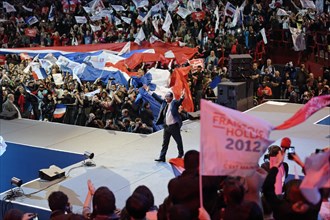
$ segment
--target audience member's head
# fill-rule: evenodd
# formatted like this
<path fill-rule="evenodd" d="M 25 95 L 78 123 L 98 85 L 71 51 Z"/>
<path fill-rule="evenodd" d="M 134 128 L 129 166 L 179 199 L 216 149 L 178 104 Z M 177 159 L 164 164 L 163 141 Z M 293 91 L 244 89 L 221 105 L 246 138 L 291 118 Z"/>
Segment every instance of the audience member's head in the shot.
<path fill-rule="evenodd" d="M 149 208 L 148 205 L 148 200 L 144 195 L 137 193 L 133 193 L 126 201 L 126 205 L 125 207 L 128 213 L 134 220 L 138 220 L 142 219 L 146 216 L 146 212 L 147 212 Z"/>
<path fill-rule="evenodd" d="M 241 204 L 244 198 L 244 195 L 245 191 L 244 187 L 241 183 L 239 179 L 240 178 L 232 177 L 228 177 L 224 182 L 223 192 L 224 198 L 224 200 L 227 205 L 237 205 Z"/>
<path fill-rule="evenodd" d="M 7 211 L 4 217 L 4 220 L 21 220 L 24 214 L 23 212 L 17 209 L 9 209 L 11 210 Z"/>
<path fill-rule="evenodd" d="M 67 211 L 67 213 L 70 209 L 70 206 L 68 196 L 64 193 L 61 191 L 54 191 L 49 195 L 48 200 L 49 207 L 51 210 L 52 211 L 63 211 L 63 212 Z"/>
<path fill-rule="evenodd" d="M 154 206 L 154 198 L 153 194 L 150 189 L 146 186 L 145 185 L 141 185 L 139 186 L 134 190 L 133 194 L 137 194 L 136 193 L 143 195 L 147 199 L 147 203 L 148 209 L 149 209 Z"/>
<path fill-rule="evenodd" d="M 170 207 L 168 214 L 168 220 L 179 220 L 177 219 L 184 220 L 189 220 L 193 219 L 193 217 L 189 209 L 183 205 L 178 204 Z"/>
<path fill-rule="evenodd" d="M 186 170 L 198 170 L 199 168 L 199 152 L 195 150 L 190 150 L 189 152 L 188 150 L 184 156 L 184 166 Z"/>
<path fill-rule="evenodd" d="M 98 215 L 109 215 L 113 214 L 116 208 L 115 201 L 116 203 L 115 197 L 112 191 L 108 188 L 104 186 L 103 187 L 99 187 L 95 192 L 93 198 L 93 214 Z"/>

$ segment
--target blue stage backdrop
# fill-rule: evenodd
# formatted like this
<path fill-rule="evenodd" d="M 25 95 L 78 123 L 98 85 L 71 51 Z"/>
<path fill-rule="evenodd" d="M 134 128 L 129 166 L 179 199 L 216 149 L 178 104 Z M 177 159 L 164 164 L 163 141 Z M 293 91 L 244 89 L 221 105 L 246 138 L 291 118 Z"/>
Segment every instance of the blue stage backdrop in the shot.
<path fill-rule="evenodd" d="M 39 169 L 49 168 L 50 165 L 55 165 L 61 168 L 64 168 L 80 161 L 84 160 L 83 152 L 82 154 L 71 153 L 30 146 L 7 142 L 7 147 L 6 151 L 0 158 L 0 192 L 3 192 L 13 187 L 10 182 L 12 177 L 16 177 L 22 180 L 23 184 L 39 177 Z"/>

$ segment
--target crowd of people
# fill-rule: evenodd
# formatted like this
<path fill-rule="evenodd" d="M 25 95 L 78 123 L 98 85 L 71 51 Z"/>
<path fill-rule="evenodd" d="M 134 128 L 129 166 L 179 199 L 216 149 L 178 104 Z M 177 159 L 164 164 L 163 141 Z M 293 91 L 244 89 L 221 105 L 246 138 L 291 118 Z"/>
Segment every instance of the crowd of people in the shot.
<path fill-rule="evenodd" d="M 233 53 L 253 53 L 258 43 L 263 41 L 261 29 L 273 30 L 277 23 L 283 23 L 283 28 L 288 26 L 310 31 L 325 30 L 329 25 L 327 14 L 315 9 L 309 9 L 301 13 L 301 3 L 294 1 L 276 1 L 276 5 L 265 1 L 231 1 L 233 5 L 240 6 L 242 14 L 241 19 L 230 15 L 223 1 L 204 1 L 199 5 L 191 5 L 184 0 L 175 7 L 187 7 L 192 13 L 184 18 L 175 10 L 169 10 L 173 5 L 171 1 L 166 1 L 156 9 L 151 7 L 163 2 L 151 1 L 143 7 L 137 7 L 135 1 L 101 1 L 101 10 L 111 11 L 111 15 L 103 15 L 96 19 L 94 13 L 86 10 L 86 5 L 93 9 L 93 4 L 85 1 L 69 1 L 69 5 L 64 1 L 37 1 L 33 2 L 7 1 L 16 11 L 9 12 L 5 5 L 1 14 L 0 41 L 3 47 L 42 47 L 134 41 L 141 27 L 144 31 L 147 40 L 158 39 L 167 42 L 179 42 L 191 47 L 198 47 L 197 58 L 204 58 L 204 68 L 190 74 L 188 79 L 194 101 L 195 110 L 199 110 L 199 102 L 201 98 L 215 98 L 217 94 L 209 85 L 218 76 L 223 81 L 230 80 L 228 65 L 223 58 Z M 157 129 L 153 123 L 154 116 L 150 109 L 150 103 L 135 102 L 139 92 L 136 87 L 127 87 L 111 82 L 85 82 L 81 85 L 70 75 L 63 71 L 57 66 L 53 66 L 51 73 L 62 73 L 65 83 L 60 86 L 54 84 L 51 74 L 44 80 L 33 80 L 31 73 L 23 73 L 29 61 L 22 60 L 16 55 L 6 55 L 0 78 L 2 94 L 0 103 L 12 110 L 18 109 L 22 117 L 40 120 L 56 121 L 70 124 L 141 133 L 150 133 Z M 306 103 L 311 97 L 329 93 L 329 74 L 326 68 L 323 75 L 316 78 L 301 63 L 299 68 L 288 62 L 284 70 L 276 69 L 269 58 L 264 65 L 263 60 L 255 60 L 251 71 L 247 76 L 247 80 L 253 81 L 254 94 L 260 104 L 266 99 L 283 99 L 296 103 Z M 58 102 L 67 105 L 66 115 L 60 119 L 53 119 L 53 113 Z M 172 23 L 166 33 L 162 28 L 167 10 L 171 12 Z M 166 68 L 166 66 L 153 63 L 147 67 L 142 64 L 136 68 L 143 76 L 151 66 Z M 15 107 L 11 106 L 8 94 L 13 94 Z M 85 16 L 86 22 L 80 23 L 75 16 Z M 182 118 L 187 119 L 187 114 L 181 106 L 180 111 Z M 279 8 L 285 10 L 289 15 L 277 14 Z M 100 93 L 88 96 L 86 95 L 98 88 Z M 34 29 L 35 36 L 29 35 L 27 29 Z M 33 25 L 30 21 L 31 16 L 37 17 Z M 327 3 L 325 3 L 323 11 L 327 12 Z M 130 18 L 130 24 L 124 22 L 126 18 Z M 218 14 L 213 12 L 218 5 Z M 99 30 L 92 29 L 99 25 Z M 150 16 L 149 9 L 153 9 Z M 325 37 L 324 41 L 330 40 Z"/>
<path fill-rule="evenodd" d="M 14 7 L 14 11 L 8 13 L 8 5 L 4 6 L 0 16 L 0 44 L 2 48 L 69 46 L 135 41 L 141 28 L 145 34 L 145 40 L 160 40 L 166 42 L 178 42 L 182 45 L 199 48 L 195 58 L 203 58 L 205 63 L 187 76 L 194 101 L 195 110 L 199 109 L 200 98 L 213 98 L 217 95 L 210 85 L 217 76 L 223 81 L 231 80 L 228 65 L 224 58 L 231 54 L 254 53 L 263 40 L 262 29 L 267 33 L 273 29 L 294 27 L 306 33 L 329 30 L 328 1 L 323 4 L 323 13 L 319 7 L 302 11 L 301 1 L 267 1 L 233 0 L 229 2 L 241 8 L 243 13 L 239 16 L 227 14 L 226 2 L 215 0 L 202 1 L 201 6 L 189 5 L 189 1 L 179 1 L 175 10 L 170 11 L 172 22 L 167 32 L 162 27 L 166 19 L 166 13 L 172 5 L 173 1 L 162 1 L 164 5 L 149 15 L 149 10 L 160 1 L 150 0 L 148 5 L 138 8 L 133 1 L 104 0 L 100 6 L 111 13 L 100 17 L 85 9 L 86 5 L 93 9 L 95 1 L 91 4 L 84 0 L 76 1 L 51 1 L 43 0 L 29 1 L 7 0 L 8 4 Z M 299 191 L 300 180 L 290 182 L 283 188 L 284 181 L 276 185 L 278 172 L 285 178 L 288 170 L 282 165 L 285 150 L 275 146 L 269 150 L 270 162 L 257 171 L 254 177 L 249 178 L 217 177 L 211 178 L 203 177 L 203 201 L 205 209 L 199 209 L 199 151 L 188 151 L 184 157 L 185 170 L 182 175 L 171 180 L 168 185 L 169 195 L 158 208 L 154 203 L 152 192 L 145 186 L 138 187 L 126 201 L 126 206 L 121 210 L 116 209 L 114 193 L 107 187 L 94 188 L 92 182 L 88 182 L 88 192 L 82 214 L 68 214 L 70 198 L 61 191 L 54 192 L 48 197 L 49 207 L 52 212 L 51 219 L 217 219 L 262 219 L 272 213 L 274 219 L 317 219 L 322 201 L 315 205 L 309 204 Z M 157 130 L 154 120 L 155 116 L 150 108 L 150 103 L 137 100 L 139 94 L 145 85 L 135 85 L 123 86 L 110 79 L 106 83 L 99 80 L 92 82 L 82 81 L 81 84 L 71 75 L 54 65 L 50 73 L 62 73 L 63 84 L 56 85 L 51 74 L 43 80 L 35 80 L 30 71 L 24 71 L 31 60 L 21 59 L 17 54 L 5 55 L 0 72 L 0 112 L 14 112 L 20 117 L 114 130 L 147 134 Z M 324 68 L 324 74 L 316 77 L 303 64 L 294 64 L 290 61 L 282 68 L 275 67 L 271 60 L 254 60 L 251 71 L 243 78 L 253 84 L 254 94 L 259 104 L 269 99 L 284 100 L 294 103 L 305 103 L 313 97 L 329 94 L 330 69 Z M 34 215 L 17 210 L 9 210 L 4 219 L 30 219 Z M 148 74 L 148 68 L 153 66 L 160 67 L 157 62 L 147 65 L 142 64 L 136 68 L 139 78 Z M 57 104 L 66 104 L 66 112 L 61 118 L 53 117 Z M 178 6 L 195 10 L 185 18 L 176 12 Z M 183 120 L 188 118 L 187 112 L 179 105 L 178 112 Z M 318 40 L 329 46 L 329 35 L 325 35 Z M 329 193 L 324 190 L 323 199 L 325 204 Z M 287 40 L 292 36 L 289 31 L 284 33 Z M 299 158 L 294 156 L 293 160 L 303 166 Z M 85 17 L 86 21 L 78 21 L 76 16 Z M 288 14 L 278 14 L 278 8 L 282 9 Z M 274 39 L 279 36 L 265 35 Z M 170 70 L 172 66 L 161 66 Z M 218 13 L 213 13 L 218 6 Z M 308 38 L 306 44 L 313 40 Z M 262 190 L 263 198 L 259 197 Z"/>
<path fill-rule="evenodd" d="M 138 186 L 127 199 L 125 206 L 121 209 L 116 206 L 116 199 L 114 193 L 107 186 L 101 186 L 96 189 L 90 179 L 86 185 L 88 189 L 84 203 L 82 213 L 72 213 L 69 197 L 63 191 L 53 191 L 48 197 L 48 203 L 51 211 L 50 220 L 59 220 L 92 219 L 97 220 L 106 219 L 139 220 L 204 220 L 215 219 L 234 220 L 238 219 L 247 220 L 258 220 L 268 219 L 283 220 L 287 219 L 312 220 L 320 219 L 324 220 L 329 218 L 329 188 L 320 188 L 321 197 L 316 204 L 305 198 L 300 189 L 301 179 L 288 180 L 288 164 L 283 160 L 286 156 L 297 163 L 305 173 L 305 165 L 296 153 L 285 152 L 291 147 L 289 138 L 283 138 L 280 146 L 274 145 L 270 146 L 265 157 L 265 162 L 256 171 L 253 176 L 245 177 L 215 176 L 203 176 L 200 183 L 199 176 L 199 152 L 195 150 L 187 151 L 183 158 L 184 168 L 182 174 L 170 180 L 168 184 L 168 195 L 159 206 L 154 203 L 154 196 L 150 189 L 144 185 Z M 25 213 L 15 209 L 11 209 L 5 215 L 4 220 L 29 220 L 37 214 Z M 203 198 L 203 208 L 200 207 L 200 184 L 202 182 Z M 326 154 L 330 148 L 319 150 L 318 154 Z"/>

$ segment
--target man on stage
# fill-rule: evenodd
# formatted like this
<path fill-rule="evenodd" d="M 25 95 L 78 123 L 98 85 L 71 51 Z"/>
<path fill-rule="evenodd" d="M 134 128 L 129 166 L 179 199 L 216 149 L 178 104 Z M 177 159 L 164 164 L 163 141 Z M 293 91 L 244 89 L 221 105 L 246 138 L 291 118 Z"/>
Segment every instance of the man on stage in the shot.
<path fill-rule="evenodd" d="M 160 98 L 157 94 L 153 93 L 152 92 L 152 96 L 161 104 L 161 106 L 158 117 L 156 123 L 158 125 L 163 124 L 164 130 L 162 147 L 159 158 L 154 161 L 161 162 L 165 162 L 166 158 L 166 154 L 170 140 L 172 135 L 177 144 L 178 152 L 178 158 L 182 158 L 184 154 L 182 138 L 180 129 L 182 125 L 182 120 L 179 112 L 178 111 L 179 107 L 182 103 L 184 99 L 184 91 L 182 91 L 181 96 L 179 100 L 175 100 L 172 92 L 169 92 L 165 95 L 165 99 Z"/>

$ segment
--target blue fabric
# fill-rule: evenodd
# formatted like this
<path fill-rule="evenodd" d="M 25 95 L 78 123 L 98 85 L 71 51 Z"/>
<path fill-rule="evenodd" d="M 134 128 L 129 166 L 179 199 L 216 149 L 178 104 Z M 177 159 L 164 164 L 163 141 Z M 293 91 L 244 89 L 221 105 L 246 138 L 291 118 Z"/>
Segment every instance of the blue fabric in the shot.
<path fill-rule="evenodd" d="M 220 76 L 216 76 L 212 81 L 209 86 L 210 86 L 211 89 L 213 89 L 217 87 L 217 86 L 221 81 L 221 77 Z"/>
<path fill-rule="evenodd" d="M 16 177 L 20 179 L 25 183 L 30 181 L 39 177 L 39 169 L 49 168 L 50 165 L 55 165 L 61 168 L 64 168 L 81 161 L 85 160 L 83 154 L 78 154 L 41 148 L 18 144 L 15 144 L 10 142 L 6 142 L 7 144 L 6 152 L 0 157 L 0 192 L 3 192 L 12 188 L 10 181 L 12 177 Z"/>

